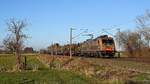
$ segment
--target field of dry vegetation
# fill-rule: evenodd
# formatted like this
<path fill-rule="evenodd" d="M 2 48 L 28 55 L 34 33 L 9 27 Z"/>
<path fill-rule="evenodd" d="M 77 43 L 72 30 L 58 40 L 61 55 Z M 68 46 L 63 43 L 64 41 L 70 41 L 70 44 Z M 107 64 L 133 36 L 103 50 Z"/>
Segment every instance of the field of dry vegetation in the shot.
<path fill-rule="evenodd" d="M 68 70 L 82 75 L 83 74 L 89 77 L 94 78 L 99 82 L 103 83 L 126 84 L 133 84 L 131 83 L 140 84 L 149 84 L 150 82 L 150 63 L 146 61 L 139 61 L 139 59 L 135 60 L 135 58 L 115 58 L 111 59 L 103 58 L 89 58 L 77 57 L 73 57 L 71 60 L 69 57 L 65 56 L 57 56 L 43 55 L 43 54 L 39 56 L 38 59 L 48 67 L 52 69 L 55 69 Z M 150 58 L 143 58 L 143 60 L 148 59 Z"/>

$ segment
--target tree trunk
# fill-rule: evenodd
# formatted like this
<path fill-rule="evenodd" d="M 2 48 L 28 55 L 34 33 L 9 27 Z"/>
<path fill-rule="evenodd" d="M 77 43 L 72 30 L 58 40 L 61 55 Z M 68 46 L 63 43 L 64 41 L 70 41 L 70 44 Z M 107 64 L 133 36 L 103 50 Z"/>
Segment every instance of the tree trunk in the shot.
<path fill-rule="evenodd" d="M 20 50 L 18 49 L 16 49 L 16 63 L 17 69 L 19 69 L 20 70 L 22 66 L 21 65 L 21 59 Z"/>

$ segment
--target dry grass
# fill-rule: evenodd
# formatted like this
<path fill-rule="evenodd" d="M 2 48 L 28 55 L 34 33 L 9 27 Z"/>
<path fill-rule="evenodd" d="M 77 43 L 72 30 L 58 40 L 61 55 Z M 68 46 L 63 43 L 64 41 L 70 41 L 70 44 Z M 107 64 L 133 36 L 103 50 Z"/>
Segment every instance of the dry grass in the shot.
<path fill-rule="evenodd" d="M 150 80 L 150 65 L 146 63 L 144 63 L 133 61 L 123 61 L 115 59 L 111 59 L 95 58 L 87 58 L 75 57 L 71 59 L 69 57 L 65 56 L 54 56 L 44 55 L 40 55 L 39 58 L 42 62 L 48 65 L 49 64 L 53 64 L 53 69 L 63 69 L 72 71 L 80 74 L 84 74 L 88 76 L 89 77 L 91 77 L 101 81 L 101 82 L 108 83 L 114 83 L 114 84 L 118 83 L 120 84 L 128 82 L 131 79 L 136 81 L 138 79 L 133 79 L 136 77 L 141 75 L 139 74 L 148 74 L 143 76 L 147 77 L 149 78 L 145 80 Z"/>

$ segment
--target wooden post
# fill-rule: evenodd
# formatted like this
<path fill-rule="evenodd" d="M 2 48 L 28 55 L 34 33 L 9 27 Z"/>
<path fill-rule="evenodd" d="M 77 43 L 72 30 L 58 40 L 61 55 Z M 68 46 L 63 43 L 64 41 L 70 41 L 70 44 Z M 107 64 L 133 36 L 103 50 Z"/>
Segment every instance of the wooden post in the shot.
<path fill-rule="evenodd" d="M 25 55 L 24 60 L 24 67 L 26 70 L 27 63 L 27 59 Z"/>

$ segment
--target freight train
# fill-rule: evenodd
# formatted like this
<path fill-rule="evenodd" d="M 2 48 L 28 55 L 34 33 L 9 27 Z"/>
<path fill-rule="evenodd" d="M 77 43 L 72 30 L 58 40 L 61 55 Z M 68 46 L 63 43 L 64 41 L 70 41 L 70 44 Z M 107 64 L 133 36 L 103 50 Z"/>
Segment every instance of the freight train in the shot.
<path fill-rule="evenodd" d="M 114 57 L 116 52 L 116 50 L 115 43 L 113 38 L 108 36 L 109 35 L 102 35 L 94 39 L 89 39 L 83 42 L 76 44 L 72 44 L 72 55 L 75 56 L 80 56 L 87 57 L 85 56 L 92 57 Z M 70 46 L 69 44 L 62 46 L 61 47 L 60 45 L 58 50 L 58 46 L 51 48 L 52 50 L 49 50 L 52 52 L 53 51 L 53 54 L 57 55 L 64 55 L 69 56 L 70 54 Z M 57 54 L 56 53 L 57 51 Z"/>
<path fill-rule="evenodd" d="M 114 39 L 113 38 L 108 36 L 109 35 L 103 35 L 101 36 L 100 36 L 94 39 L 90 39 L 85 41 L 82 43 L 80 43 L 80 47 L 79 51 L 73 53 L 76 54 L 78 56 L 86 56 L 101 57 L 114 57 L 116 51 Z"/>

